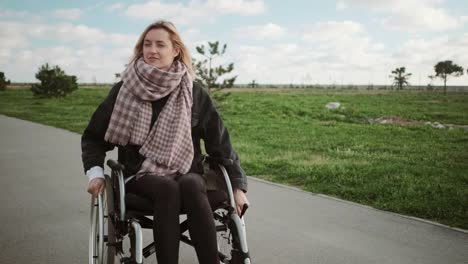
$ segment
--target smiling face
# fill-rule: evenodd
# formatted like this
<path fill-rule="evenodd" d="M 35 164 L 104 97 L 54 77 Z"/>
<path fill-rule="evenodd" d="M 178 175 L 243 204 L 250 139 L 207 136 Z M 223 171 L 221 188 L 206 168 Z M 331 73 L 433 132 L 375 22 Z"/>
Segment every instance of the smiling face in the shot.
<path fill-rule="evenodd" d="M 170 38 L 170 34 L 165 30 L 161 28 L 157 28 L 148 31 L 143 41 L 143 58 L 146 63 L 156 67 L 161 70 L 167 71 L 173 63 L 174 59 L 180 53 L 174 47 Z"/>

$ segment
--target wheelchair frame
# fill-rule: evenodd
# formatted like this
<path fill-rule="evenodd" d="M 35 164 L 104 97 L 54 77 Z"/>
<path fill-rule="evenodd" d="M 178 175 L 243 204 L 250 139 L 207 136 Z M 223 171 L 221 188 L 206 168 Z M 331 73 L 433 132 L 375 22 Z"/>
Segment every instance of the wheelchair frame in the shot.
<path fill-rule="evenodd" d="M 143 249 L 143 240 L 142 229 L 152 228 L 152 220 L 146 217 L 144 213 L 128 214 L 125 202 L 125 185 L 132 177 L 125 179 L 123 175 L 124 166 L 114 160 L 108 160 L 107 165 L 112 169 L 111 176 L 105 175 L 106 188 L 104 193 L 91 199 L 89 243 L 89 264 L 107 264 L 114 263 L 116 255 L 120 255 L 120 263 L 143 263 L 143 259 L 148 257 L 156 252 L 154 241 Z M 222 252 L 218 243 L 218 250 L 221 263 L 238 264 L 251 264 L 247 242 L 244 218 L 236 213 L 236 207 L 232 188 L 229 176 L 224 166 L 232 164 L 233 160 L 206 157 L 206 161 L 218 167 L 224 177 L 225 191 L 228 197 L 221 207 L 213 208 L 213 218 L 221 224 L 216 226 L 219 244 L 219 232 L 229 232 L 228 237 L 221 236 L 230 246 L 229 252 Z M 187 219 L 181 225 L 181 241 L 193 247 L 191 240 L 183 233 L 188 230 Z M 127 235 L 130 239 L 130 256 L 125 258 L 122 244 Z"/>

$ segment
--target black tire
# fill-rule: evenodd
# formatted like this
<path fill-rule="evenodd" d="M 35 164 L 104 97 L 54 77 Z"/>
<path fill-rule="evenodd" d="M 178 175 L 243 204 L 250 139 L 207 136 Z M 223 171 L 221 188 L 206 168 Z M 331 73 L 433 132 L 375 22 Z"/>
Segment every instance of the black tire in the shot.
<path fill-rule="evenodd" d="M 105 175 L 106 186 L 105 193 L 106 200 L 107 204 L 107 208 L 106 212 L 107 216 L 106 218 L 107 228 L 107 264 L 115 264 L 116 247 L 115 246 L 116 242 L 116 238 L 115 227 L 111 217 L 113 213 L 114 209 L 114 198 L 113 193 L 112 182 L 111 178 L 107 175 Z"/>

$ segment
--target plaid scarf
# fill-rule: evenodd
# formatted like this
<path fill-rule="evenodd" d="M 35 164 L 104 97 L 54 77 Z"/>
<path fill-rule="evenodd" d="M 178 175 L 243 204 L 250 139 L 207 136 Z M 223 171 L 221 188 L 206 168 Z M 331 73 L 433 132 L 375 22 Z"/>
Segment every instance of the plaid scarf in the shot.
<path fill-rule="evenodd" d="M 191 109 L 193 101 L 192 94 L 192 80 L 185 65 L 179 61 L 174 61 L 168 71 L 163 71 L 144 62 L 143 57 L 129 65 L 122 75 L 123 84 L 117 97 L 105 137 L 106 141 L 124 146 L 129 143 L 142 146 L 139 152 L 146 158 L 137 174 L 137 179 L 145 174 L 153 174 L 161 176 L 174 176 L 179 173 L 186 174 L 190 169 L 194 154 L 191 132 Z M 156 122 L 151 129 L 152 106 L 151 102 L 170 95 Z"/>

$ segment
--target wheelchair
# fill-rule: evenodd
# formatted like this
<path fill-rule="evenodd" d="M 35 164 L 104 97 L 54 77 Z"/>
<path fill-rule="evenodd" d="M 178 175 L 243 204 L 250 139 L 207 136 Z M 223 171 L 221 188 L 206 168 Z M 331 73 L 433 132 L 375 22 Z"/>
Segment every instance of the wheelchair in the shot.
<path fill-rule="evenodd" d="M 155 241 L 143 248 L 143 240 L 142 229 L 153 229 L 153 220 L 148 217 L 153 215 L 151 203 L 144 198 L 130 193 L 125 193 L 125 184 L 133 178 L 124 178 L 123 174 L 124 166 L 115 160 L 108 160 L 107 164 L 111 170 L 111 175 L 105 175 L 105 189 L 102 194 L 91 199 L 89 245 L 89 264 L 112 264 L 116 263 L 133 264 L 142 264 L 144 259 L 156 252 Z M 230 264 L 251 264 L 247 242 L 245 224 L 243 215 L 248 206 L 243 207 L 240 217 L 236 212 L 234 197 L 229 176 L 224 166 L 232 164 L 233 160 L 205 157 L 205 167 L 215 168 L 205 171 L 204 176 L 207 182 L 207 194 L 211 206 L 216 227 L 218 247 L 218 252 L 221 263 Z M 192 241 L 185 233 L 188 229 L 188 224 L 187 220 L 180 222 L 180 240 L 184 243 L 193 247 Z M 124 248 L 124 243 L 129 246 Z M 223 177 L 219 177 L 221 173 Z"/>

